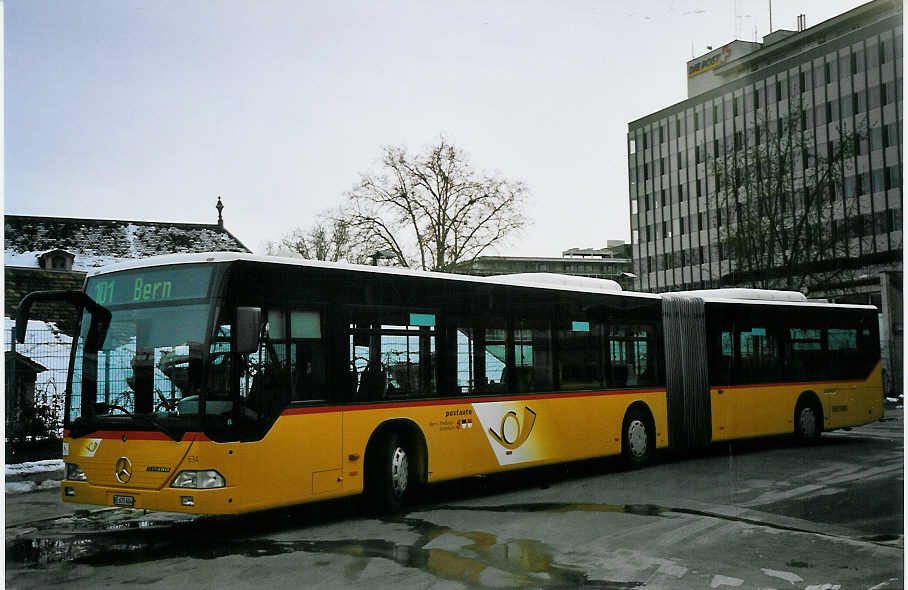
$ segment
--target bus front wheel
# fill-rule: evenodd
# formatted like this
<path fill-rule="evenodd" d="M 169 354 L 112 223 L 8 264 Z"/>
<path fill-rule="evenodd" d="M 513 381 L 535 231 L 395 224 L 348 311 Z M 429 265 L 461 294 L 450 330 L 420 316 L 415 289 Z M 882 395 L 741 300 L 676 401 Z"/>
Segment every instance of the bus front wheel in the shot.
<path fill-rule="evenodd" d="M 625 417 L 622 429 L 622 454 L 625 464 L 632 469 L 641 467 L 649 463 L 652 458 L 655 448 L 655 442 L 654 427 L 651 419 L 647 412 L 638 407 L 633 407 Z"/>
<path fill-rule="evenodd" d="M 411 487 L 412 473 L 412 454 L 407 443 L 402 436 L 397 433 L 393 432 L 383 437 L 379 443 L 369 469 L 368 493 L 375 508 L 382 512 L 395 512 L 400 510 Z"/>

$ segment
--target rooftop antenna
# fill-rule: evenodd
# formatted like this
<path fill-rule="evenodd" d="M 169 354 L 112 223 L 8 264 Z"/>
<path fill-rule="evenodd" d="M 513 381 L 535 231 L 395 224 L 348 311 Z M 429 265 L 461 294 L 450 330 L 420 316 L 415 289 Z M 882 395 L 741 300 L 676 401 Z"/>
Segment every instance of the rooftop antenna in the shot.
<path fill-rule="evenodd" d="M 768 0 L 769 4 L 769 33 L 772 33 L 773 28 L 772 25 L 772 0 Z"/>

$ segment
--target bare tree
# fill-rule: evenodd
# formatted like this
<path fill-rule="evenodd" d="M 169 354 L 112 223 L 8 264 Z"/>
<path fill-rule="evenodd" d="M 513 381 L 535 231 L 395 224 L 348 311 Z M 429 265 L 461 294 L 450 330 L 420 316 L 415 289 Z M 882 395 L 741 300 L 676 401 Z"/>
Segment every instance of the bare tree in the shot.
<path fill-rule="evenodd" d="M 283 255 L 296 256 L 306 259 L 336 262 L 343 261 L 358 263 L 365 263 L 370 249 L 358 241 L 351 229 L 349 222 L 336 212 L 323 212 L 317 216 L 316 221 L 306 229 L 298 227 L 292 230 L 277 243 L 269 242 L 266 247 L 266 252 L 270 255 Z"/>
<path fill-rule="evenodd" d="M 418 155 L 411 155 L 402 147 L 390 146 L 383 149 L 380 169 L 376 172 L 364 173 L 353 189 L 347 193 L 343 218 L 358 237 L 358 242 L 392 255 L 397 265 L 443 271 L 458 263 L 472 261 L 493 245 L 527 225 L 524 206 L 528 191 L 522 182 L 508 180 L 497 174 L 479 175 L 474 172 L 463 151 L 443 139 Z"/>
<path fill-rule="evenodd" d="M 856 215 L 856 202 L 853 171 L 855 149 L 864 138 L 864 133 L 841 127 L 818 150 L 804 111 L 795 110 L 786 117 L 776 120 L 760 119 L 748 138 L 739 132 L 729 150 L 711 161 L 720 200 L 718 217 L 721 224 L 724 210 L 725 223 L 720 230 L 720 245 L 732 265 L 732 270 L 721 278 L 724 284 L 814 292 L 853 277 L 861 264 L 852 237 L 860 234 L 861 216 Z"/>

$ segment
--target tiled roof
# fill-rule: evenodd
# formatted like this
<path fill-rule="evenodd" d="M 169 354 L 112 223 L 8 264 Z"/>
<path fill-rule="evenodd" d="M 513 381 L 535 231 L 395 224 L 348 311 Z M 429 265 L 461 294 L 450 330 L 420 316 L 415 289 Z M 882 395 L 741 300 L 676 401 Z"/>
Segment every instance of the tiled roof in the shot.
<path fill-rule="evenodd" d="M 75 254 L 73 270 L 85 271 L 119 261 L 164 254 L 218 251 L 247 252 L 251 251 L 228 231 L 218 224 L 202 224 L 43 217 L 38 216 L 4 215 L 5 266 L 38 267 L 37 256 L 46 251 L 59 248 Z"/>

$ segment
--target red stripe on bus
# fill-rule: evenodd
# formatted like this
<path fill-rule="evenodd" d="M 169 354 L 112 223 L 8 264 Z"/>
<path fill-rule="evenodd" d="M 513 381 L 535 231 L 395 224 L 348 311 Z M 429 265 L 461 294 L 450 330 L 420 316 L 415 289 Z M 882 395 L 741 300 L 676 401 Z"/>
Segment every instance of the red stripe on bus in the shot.
<path fill-rule="evenodd" d="M 137 440 L 148 440 L 173 441 L 172 438 L 163 433 L 152 431 L 96 431 L 87 436 L 87 438 L 114 439 L 121 439 L 124 435 L 128 439 Z M 206 442 L 211 441 L 203 432 L 185 432 L 180 442 L 194 442 L 192 441 Z M 70 431 L 67 430 L 63 432 L 65 437 L 70 437 Z"/>
<path fill-rule="evenodd" d="M 325 406 L 306 408 L 289 408 L 283 411 L 281 415 L 296 415 L 322 413 L 341 411 L 360 411 L 376 409 L 394 409 L 410 407 L 419 407 L 461 405 L 480 403 L 515 401 L 541 399 L 560 399 L 623 395 L 634 395 L 650 393 L 666 393 L 661 389 L 636 389 L 634 390 L 614 390 L 595 392 L 560 393 L 486 397 L 455 398 L 421 401 L 390 402 Z"/>
<path fill-rule="evenodd" d="M 151 431 L 96 431 L 87 436 L 89 438 L 112 439 L 120 439 L 125 435 L 127 439 L 140 440 L 174 440 L 163 433 Z"/>
<path fill-rule="evenodd" d="M 343 406 L 338 406 L 322 406 L 306 408 L 290 408 L 286 409 L 281 412 L 281 416 L 325 413 L 334 412 L 343 410 Z"/>
<path fill-rule="evenodd" d="M 855 379 L 851 380 L 823 381 L 790 382 L 759 383 L 711 386 L 711 390 L 716 390 L 720 389 L 724 390 L 733 389 L 749 389 L 767 387 L 817 387 L 827 385 L 846 384 L 858 384 L 867 383 L 867 379 Z"/>

